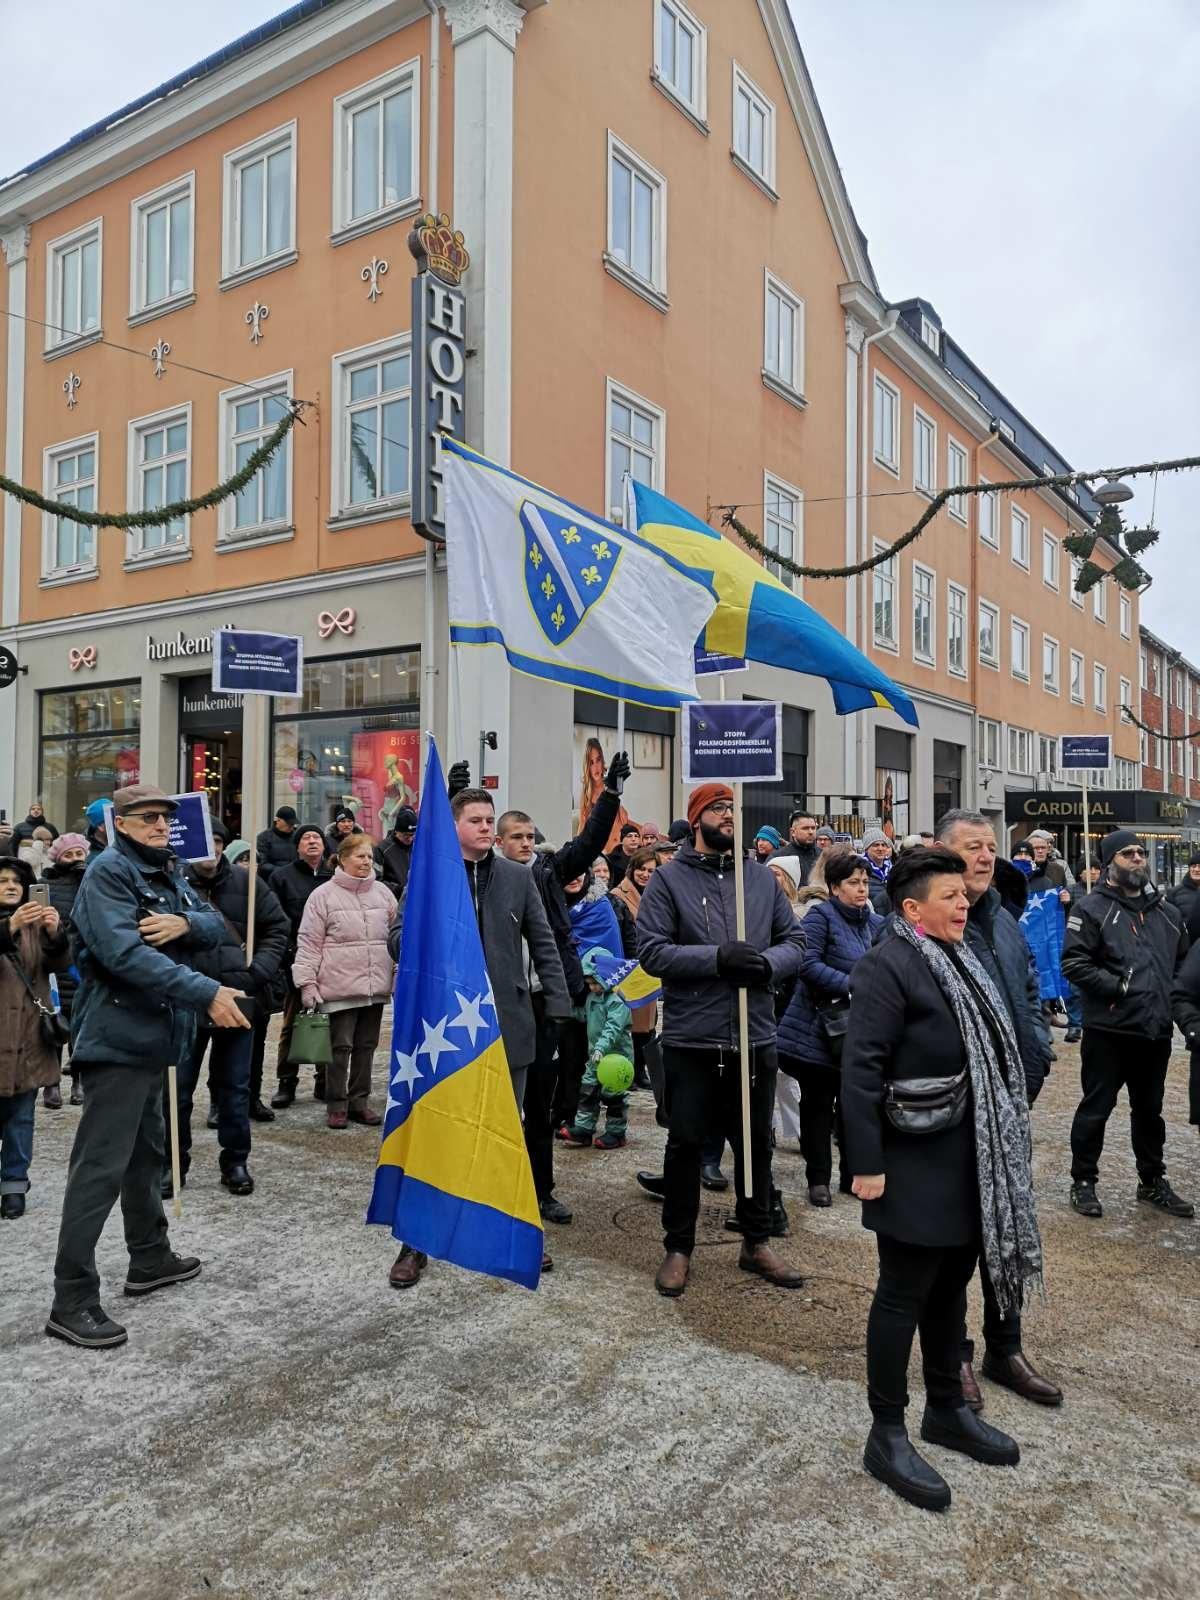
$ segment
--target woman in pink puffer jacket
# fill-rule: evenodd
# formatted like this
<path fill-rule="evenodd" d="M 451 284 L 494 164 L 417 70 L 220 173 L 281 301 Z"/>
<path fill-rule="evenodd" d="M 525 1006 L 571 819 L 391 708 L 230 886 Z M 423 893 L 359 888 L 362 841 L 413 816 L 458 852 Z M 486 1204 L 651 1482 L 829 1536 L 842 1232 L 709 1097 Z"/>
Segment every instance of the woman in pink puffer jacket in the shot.
<path fill-rule="evenodd" d="M 308 899 L 298 931 L 296 959 L 291 972 L 305 1009 L 315 1007 L 329 1015 L 333 1061 L 326 1071 L 327 1126 L 345 1129 L 349 1120 L 375 1126 L 383 1119 L 369 1104 L 373 1055 L 380 1036 L 383 1005 L 391 998 L 395 968 L 387 949 L 387 934 L 398 904 L 391 891 L 375 879 L 372 842 L 363 832 L 346 836 L 339 845 L 333 878 L 316 889 Z"/>

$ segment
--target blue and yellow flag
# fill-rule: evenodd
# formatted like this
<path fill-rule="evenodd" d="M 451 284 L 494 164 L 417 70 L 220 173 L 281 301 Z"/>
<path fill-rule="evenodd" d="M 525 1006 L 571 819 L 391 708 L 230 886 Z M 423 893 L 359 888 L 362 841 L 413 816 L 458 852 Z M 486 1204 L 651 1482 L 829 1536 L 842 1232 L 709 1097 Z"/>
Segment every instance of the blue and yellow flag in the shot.
<path fill-rule="evenodd" d="M 769 573 L 752 556 L 673 501 L 642 484 L 630 480 L 627 528 L 707 579 L 718 603 L 702 634 L 705 649 L 823 678 L 830 684 L 836 711 L 842 715 L 864 709 L 890 709 L 912 726 L 919 726 L 913 700 L 820 614 Z"/>
<path fill-rule="evenodd" d="M 602 952 L 592 951 L 592 967 L 598 979 L 621 998 L 631 1011 L 656 1003 L 663 997 L 661 980 L 648 974 L 636 960 L 631 958 L 620 959 Z"/>
<path fill-rule="evenodd" d="M 435 1258 L 537 1288 L 543 1255 L 543 1237 L 534 1185 L 476 919 L 436 748 L 431 744 L 424 779 L 420 817 L 405 900 L 404 926 L 394 997 L 390 1090 L 368 1222 L 388 1225 L 397 1239 Z"/>

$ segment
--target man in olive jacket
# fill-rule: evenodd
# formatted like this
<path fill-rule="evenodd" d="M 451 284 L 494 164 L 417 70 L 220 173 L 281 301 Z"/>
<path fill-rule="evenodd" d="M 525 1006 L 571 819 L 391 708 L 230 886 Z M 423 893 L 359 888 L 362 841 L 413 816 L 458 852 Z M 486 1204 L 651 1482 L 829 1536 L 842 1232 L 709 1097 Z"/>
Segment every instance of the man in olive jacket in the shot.
<path fill-rule="evenodd" d="M 193 953 L 219 943 L 223 922 L 189 889 L 169 844 L 169 818 L 177 804 L 153 785 L 133 785 L 117 791 L 113 798 L 115 838 L 88 868 L 73 907 L 81 979 L 71 1017 L 72 1057 L 84 1085 L 85 1101 L 70 1160 L 55 1266 L 54 1302 L 45 1332 L 80 1346 L 95 1348 L 124 1344 L 127 1334 L 101 1308 L 95 1248 L 109 1213 L 119 1196 L 130 1259 L 124 1293 L 138 1296 L 197 1276 L 201 1262 L 171 1252 L 160 1191 L 165 1149 L 161 1083 L 165 1066 L 184 1060 L 201 1014 L 218 1027 L 248 1027 L 233 990 L 192 970 Z"/>
<path fill-rule="evenodd" d="M 738 1265 L 783 1288 L 801 1287 L 803 1277 L 770 1249 L 771 1127 L 777 1070 L 773 990 L 798 974 L 804 937 L 787 900 L 767 866 L 745 863 L 745 941 L 736 938 L 732 791 L 722 783 L 703 783 L 690 793 L 687 813 L 694 840 L 654 873 L 641 897 L 636 928 L 639 960 L 645 971 L 663 979 L 664 1021 L 662 1035 L 669 1127 L 664 1163 L 663 1212 L 665 1256 L 655 1280 L 659 1293 L 675 1298 L 686 1289 L 699 1209 L 702 1146 L 713 1132 L 723 1132 L 735 1152 L 737 1214 L 744 1240 Z M 752 1199 L 744 1192 L 738 990 L 748 993 Z"/>

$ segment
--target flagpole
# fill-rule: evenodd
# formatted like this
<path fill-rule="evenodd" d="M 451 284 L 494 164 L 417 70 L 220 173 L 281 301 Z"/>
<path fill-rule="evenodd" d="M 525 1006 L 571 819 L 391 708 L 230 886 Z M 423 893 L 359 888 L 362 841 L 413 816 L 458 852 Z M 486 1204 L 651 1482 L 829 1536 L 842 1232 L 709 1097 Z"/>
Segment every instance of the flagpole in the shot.
<path fill-rule="evenodd" d="M 753 1198 L 753 1184 L 751 1148 L 750 1085 L 750 1064 L 748 1030 L 748 996 L 744 986 L 737 989 L 738 1005 L 739 1049 L 742 1108 L 742 1144 L 743 1188 L 746 1199 Z M 733 841 L 735 897 L 735 929 L 738 942 L 744 942 L 746 935 L 742 808 L 742 782 L 736 781 L 731 785 L 733 793 Z"/>
<path fill-rule="evenodd" d="M 626 708 L 624 699 L 618 699 L 617 706 L 616 747 L 613 753 L 615 755 L 624 751 L 625 743 L 625 730 Z"/>
<path fill-rule="evenodd" d="M 1089 821 L 1088 786 L 1087 768 L 1081 771 L 1083 838 L 1084 849 L 1085 875 L 1090 875 L 1091 865 L 1091 855 Z"/>

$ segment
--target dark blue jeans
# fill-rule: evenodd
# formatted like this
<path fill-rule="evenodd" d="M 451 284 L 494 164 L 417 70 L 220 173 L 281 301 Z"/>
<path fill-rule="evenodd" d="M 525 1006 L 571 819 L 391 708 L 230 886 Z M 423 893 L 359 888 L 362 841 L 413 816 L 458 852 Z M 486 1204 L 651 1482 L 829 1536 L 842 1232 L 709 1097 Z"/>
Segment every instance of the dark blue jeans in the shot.
<path fill-rule="evenodd" d="M 31 1163 L 33 1143 L 36 1090 L 31 1090 L 12 1096 L 0 1096 L 0 1194 L 24 1194 L 29 1190 L 28 1171 Z"/>
<path fill-rule="evenodd" d="M 186 1174 L 190 1166 L 192 1105 L 206 1050 L 211 1046 L 210 1077 L 218 1114 L 218 1140 L 221 1172 L 246 1162 L 250 1153 L 249 1086 L 254 1037 L 252 1030 L 200 1027 L 189 1059 L 178 1071 L 181 1173 Z M 164 1100 L 164 1111 L 169 1135 L 169 1111 Z"/>
<path fill-rule="evenodd" d="M 1082 1029 L 1082 998 L 1080 992 L 1072 985 L 1068 984 L 1067 994 L 1064 1003 L 1070 1029 Z"/>

